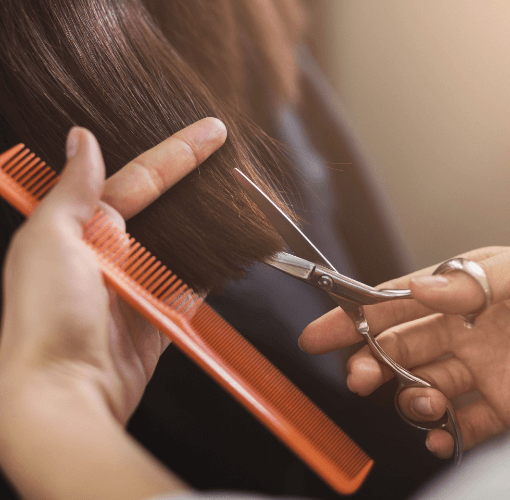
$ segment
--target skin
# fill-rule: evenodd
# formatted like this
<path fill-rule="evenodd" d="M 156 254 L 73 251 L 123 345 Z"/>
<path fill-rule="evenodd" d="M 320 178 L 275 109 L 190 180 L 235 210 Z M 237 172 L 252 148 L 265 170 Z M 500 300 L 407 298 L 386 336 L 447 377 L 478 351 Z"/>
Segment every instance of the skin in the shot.
<path fill-rule="evenodd" d="M 223 144 L 226 137 L 225 126 L 216 118 L 206 118 L 184 129 L 134 160 L 105 182 L 102 155 L 94 135 L 82 128 L 73 128 L 67 140 L 68 161 L 60 181 L 13 237 L 5 263 L 5 296 L 0 347 L 0 404 L 10 411 L 0 412 L 0 464 L 23 498 L 74 499 L 128 499 L 143 498 L 160 493 L 186 491 L 187 487 L 151 457 L 125 433 L 124 426 L 136 407 L 162 353 L 169 341 L 106 288 L 93 254 L 82 241 L 82 229 L 100 203 L 122 227 L 125 219 L 138 213 L 198 165 Z"/>
<path fill-rule="evenodd" d="M 451 399 L 476 390 L 480 392 L 482 398 L 456 411 L 466 449 L 510 429 L 510 247 L 492 247 L 480 249 L 461 255 L 477 262 L 484 268 L 492 288 L 492 306 L 477 318 L 475 328 L 467 330 L 458 314 L 466 314 L 476 310 L 486 304 L 480 286 L 467 275 L 457 272 L 436 277 L 431 276 L 434 266 L 380 285 L 381 288 L 410 288 L 415 299 L 389 302 L 365 307 L 370 327 L 382 347 L 397 363 L 434 383 L 441 390 L 412 388 L 403 391 L 399 402 L 403 411 L 413 420 L 435 420 L 441 417 L 446 409 L 445 397 Z M 350 318 L 338 307 L 306 327 L 299 340 L 300 348 L 312 354 L 327 353 L 361 341 Z M 391 371 L 376 360 L 365 346 L 348 360 L 348 388 L 362 396 L 366 396 L 392 377 Z M 426 446 L 441 459 L 451 457 L 453 452 L 453 439 L 446 431 L 435 430 L 428 432 Z"/>

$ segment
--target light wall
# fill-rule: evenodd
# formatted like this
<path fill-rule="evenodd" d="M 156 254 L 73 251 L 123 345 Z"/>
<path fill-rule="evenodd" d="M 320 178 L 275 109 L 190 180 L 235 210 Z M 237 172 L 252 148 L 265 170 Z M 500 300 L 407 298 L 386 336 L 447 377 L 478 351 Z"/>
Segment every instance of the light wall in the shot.
<path fill-rule="evenodd" d="M 408 247 L 418 267 L 430 265 L 472 248 L 490 245 L 510 245 L 510 0 L 310 0 L 312 29 L 318 54 L 325 69 L 347 108 L 350 118 L 376 169 L 390 199 Z"/>

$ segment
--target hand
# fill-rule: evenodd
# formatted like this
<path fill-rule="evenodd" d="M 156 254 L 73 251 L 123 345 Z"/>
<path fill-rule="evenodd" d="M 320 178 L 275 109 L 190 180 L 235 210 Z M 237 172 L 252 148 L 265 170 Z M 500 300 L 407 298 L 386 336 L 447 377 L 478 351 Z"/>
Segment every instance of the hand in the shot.
<path fill-rule="evenodd" d="M 481 287 L 466 274 L 458 272 L 437 276 L 431 276 L 437 265 L 381 285 L 380 288 L 410 288 L 414 299 L 394 301 L 366 307 L 366 313 L 371 330 L 384 350 L 399 364 L 433 383 L 444 395 L 433 389 L 406 389 L 400 396 L 399 405 L 409 418 L 416 420 L 438 420 L 446 411 L 446 400 L 477 390 L 482 398 L 456 411 L 466 449 L 510 428 L 510 277 L 510 247 L 491 247 L 465 253 L 462 257 L 476 261 L 484 268 L 492 288 L 493 295 L 492 306 L 477 318 L 475 328 L 467 329 L 458 314 L 467 314 L 484 306 L 485 300 Z M 306 327 L 299 341 L 300 347 L 311 354 L 320 354 L 333 351 L 359 342 L 361 338 L 350 319 L 341 309 L 337 308 Z M 368 346 L 364 346 L 348 360 L 348 388 L 365 397 L 393 376 L 391 371 L 377 362 L 369 351 Z M 446 459 L 453 454 L 453 439 L 446 431 L 434 430 L 428 433 L 426 446 L 438 456 Z"/>
<path fill-rule="evenodd" d="M 125 423 L 136 407 L 162 353 L 168 342 L 159 332 L 106 288 L 93 254 L 81 240 L 83 226 L 90 218 L 101 197 L 102 207 L 124 228 L 124 220 L 138 213 L 198 165 L 223 144 L 227 135 L 224 125 L 214 118 L 206 118 L 182 130 L 132 161 L 105 182 L 102 155 L 94 136 L 88 130 L 77 128 L 72 130 L 68 139 L 68 162 L 60 181 L 13 238 L 6 260 L 4 306 L 0 358 L 2 381 L 7 377 L 20 383 L 28 378 L 51 379 L 51 384 L 86 386 L 88 395 L 107 405 L 119 423 Z"/>

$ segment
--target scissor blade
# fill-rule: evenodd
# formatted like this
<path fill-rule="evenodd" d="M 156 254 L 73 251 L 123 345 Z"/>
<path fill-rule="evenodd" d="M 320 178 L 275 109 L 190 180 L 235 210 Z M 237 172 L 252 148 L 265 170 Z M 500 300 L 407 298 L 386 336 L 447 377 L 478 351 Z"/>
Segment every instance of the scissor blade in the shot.
<path fill-rule="evenodd" d="M 317 288 L 321 288 L 314 278 L 315 274 L 316 265 L 309 261 L 284 252 L 279 252 L 278 254 L 265 260 L 266 264 L 285 273 L 309 284 Z M 330 296 L 344 311 L 349 312 L 359 309 L 359 304 L 345 298 L 330 294 Z"/>
<path fill-rule="evenodd" d="M 297 256 L 315 263 L 329 268 L 335 270 L 333 266 L 291 220 L 269 197 L 236 167 L 233 172 L 237 180 L 247 193 L 251 199 L 258 207 L 291 249 Z"/>
<path fill-rule="evenodd" d="M 308 279 L 316 266 L 308 260 L 302 259 L 286 252 L 281 252 L 272 257 L 265 260 L 266 264 L 287 274 L 302 280 L 308 280 Z"/>

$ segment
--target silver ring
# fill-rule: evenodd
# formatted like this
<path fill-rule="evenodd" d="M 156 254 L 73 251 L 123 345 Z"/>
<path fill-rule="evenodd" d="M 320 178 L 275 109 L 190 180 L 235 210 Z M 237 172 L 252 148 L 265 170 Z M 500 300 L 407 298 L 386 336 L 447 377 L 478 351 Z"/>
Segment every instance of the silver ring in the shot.
<path fill-rule="evenodd" d="M 485 305 L 470 314 L 464 315 L 460 315 L 464 321 L 464 325 L 468 328 L 473 328 L 475 325 L 475 321 L 476 317 L 489 308 L 492 302 L 492 291 L 486 274 L 482 267 L 477 262 L 462 258 L 456 258 L 443 262 L 433 273 L 433 275 L 443 274 L 454 271 L 460 271 L 465 273 L 472 277 L 480 286 L 485 296 Z"/>

